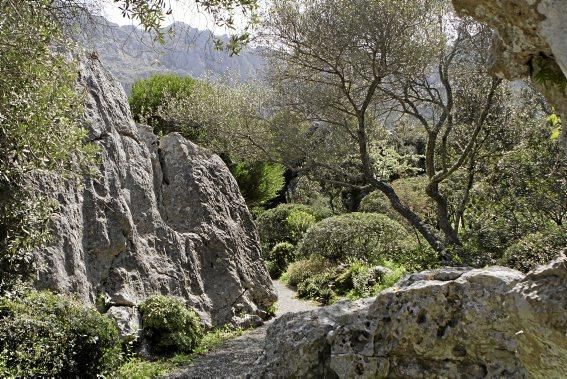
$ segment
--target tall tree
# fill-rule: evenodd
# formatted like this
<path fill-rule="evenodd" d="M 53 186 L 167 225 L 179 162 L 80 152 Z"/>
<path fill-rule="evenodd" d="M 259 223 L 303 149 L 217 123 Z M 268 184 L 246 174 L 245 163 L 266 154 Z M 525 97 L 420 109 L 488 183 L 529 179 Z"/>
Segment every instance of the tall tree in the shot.
<path fill-rule="evenodd" d="M 491 117 L 500 82 L 489 77 L 481 66 L 483 57 L 475 52 L 482 51 L 487 32 L 477 25 L 460 20 L 450 29 L 452 18 L 442 1 L 409 0 L 391 1 L 360 0 L 354 1 L 330 0 L 277 0 L 266 18 L 267 32 L 265 36 L 272 48 L 268 53 L 271 81 L 282 95 L 284 106 L 312 124 L 321 146 L 309 145 L 303 152 L 310 167 L 335 174 L 331 180 L 364 189 L 377 189 L 386 195 L 394 209 L 406 219 L 445 260 L 449 260 L 446 246 L 460 244 L 458 233 L 450 222 L 446 196 L 440 192 L 439 185 L 469 161 L 480 132 Z M 427 193 L 437 204 L 437 225 L 429 224 L 402 202 L 390 183 L 394 170 L 406 170 L 408 158 L 388 149 L 381 126 L 385 123 L 395 124 L 401 116 L 419 124 L 427 131 L 426 172 L 429 178 Z M 462 133 L 457 142 L 455 129 L 469 129 L 470 133 Z M 329 151 L 342 149 L 348 154 L 335 154 Z M 344 155 L 353 157 L 345 164 Z M 438 225 L 444 239 L 436 230 Z"/>

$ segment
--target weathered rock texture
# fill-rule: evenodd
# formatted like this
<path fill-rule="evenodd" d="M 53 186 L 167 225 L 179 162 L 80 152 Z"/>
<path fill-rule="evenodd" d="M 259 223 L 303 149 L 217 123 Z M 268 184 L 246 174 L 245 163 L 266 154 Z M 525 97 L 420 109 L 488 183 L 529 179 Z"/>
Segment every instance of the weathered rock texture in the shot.
<path fill-rule="evenodd" d="M 497 32 L 493 40 L 492 63 L 492 70 L 496 75 L 512 79 L 518 79 L 531 76 L 539 69 L 542 64 L 558 68 L 567 78 L 567 7 L 564 0 L 453 0 L 453 4 L 457 12 L 462 15 L 468 15 L 495 28 Z M 535 82 L 536 87 L 541 91 L 563 116 L 567 118 L 567 94 L 552 83 L 543 84 Z M 567 128 L 563 129 L 563 140 L 567 148 Z"/>
<path fill-rule="evenodd" d="M 158 139 L 148 127 L 134 124 L 124 91 L 98 61 L 88 59 L 80 64 L 80 83 L 85 89 L 85 110 L 90 139 L 100 147 L 100 163 L 98 175 L 85 179 L 81 185 L 55 178 L 44 181 L 41 190 L 57 195 L 61 208 L 53 218 L 54 239 L 51 245 L 38 253 L 40 264 L 37 285 L 65 293 L 72 293 L 91 303 L 102 297 L 111 306 L 110 313 L 124 322 L 123 329 L 136 326 L 136 312 L 132 307 L 151 294 L 158 293 L 182 297 L 199 312 L 207 323 L 218 325 L 237 321 L 248 314 L 262 314 L 276 299 L 270 279 L 260 256 L 259 242 L 253 221 L 234 179 L 221 159 L 174 133 Z"/>
<path fill-rule="evenodd" d="M 254 377 L 347 378 L 378 378 L 382 377 L 405 378 L 528 378 L 560 378 L 567 372 L 567 257 L 562 257 L 525 275 L 517 271 L 501 267 L 469 270 L 431 271 L 408 278 L 396 288 L 385 291 L 376 298 L 350 303 L 346 302 L 314 311 L 284 315 L 269 328 L 263 355 L 252 373 Z"/>

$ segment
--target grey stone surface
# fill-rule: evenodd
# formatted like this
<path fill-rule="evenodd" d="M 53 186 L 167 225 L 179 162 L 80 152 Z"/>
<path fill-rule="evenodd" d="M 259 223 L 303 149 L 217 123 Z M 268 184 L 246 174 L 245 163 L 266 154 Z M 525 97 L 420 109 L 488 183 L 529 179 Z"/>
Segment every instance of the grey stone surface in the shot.
<path fill-rule="evenodd" d="M 533 75 L 534 59 L 552 59 L 567 77 L 567 7 L 564 0 L 452 0 L 455 10 L 462 15 L 469 15 L 476 19 L 489 25 L 497 31 L 494 38 L 491 59 L 492 70 L 496 75 L 510 79 L 518 79 Z M 545 86 L 534 83 L 561 115 L 567 116 L 567 95 L 555 86 Z M 564 145 L 567 149 L 567 133 L 564 128 L 562 135 Z"/>
<path fill-rule="evenodd" d="M 479 377 L 498 378 L 559 378 L 567 371 L 567 257 L 563 256 L 556 260 L 525 275 L 517 271 L 501 267 L 468 270 L 459 274 L 436 279 L 430 275 L 423 275 L 422 279 L 403 282 L 373 298 L 351 303 L 346 302 L 312 311 L 285 315 L 275 321 L 268 330 L 263 354 L 251 372 L 253 377 L 303 377 L 378 378 L 382 377 L 411 378 L 475 378 Z"/>
<path fill-rule="evenodd" d="M 81 184 L 59 178 L 46 178 L 38 190 L 56 194 L 61 209 L 53 216 L 53 240 L 48 247 L 37 252 L 37 259 L 40 263 L 36 286 L 73 294 L 94 305 L 96 297 L 103 296 L 111 307 L 132 307 L 150 295 L 157 293 L 173 295 L 184 298 L 208 324 L 219 325 L 234 321 L 242 315 L 260 313 L 276 301 L 276 296 L 260 254 L 259 240 L 253 221 L 234 179 L 220 158 L 174 133 L 158 139 L 147 126 L 136 125 L 131 116 L 126 96 L 122 88 L 97 60 L 85 59 L 80 64 L 80 84 L 85 90 L 85 120 L 89 133 L 88 138 L 100 147 L 100 163 L 97 174 L 87 178 Z"/>

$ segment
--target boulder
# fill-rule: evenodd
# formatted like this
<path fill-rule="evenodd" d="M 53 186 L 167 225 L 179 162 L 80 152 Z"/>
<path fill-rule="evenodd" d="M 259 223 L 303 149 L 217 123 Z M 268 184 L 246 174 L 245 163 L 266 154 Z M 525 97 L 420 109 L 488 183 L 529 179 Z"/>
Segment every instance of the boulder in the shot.
<path fill-rule="evenodd" d="M 519 79 L 531 76 L 544 66 L 557 72 L 556 77 L 563 72 L 563 77 L 567 77 L 567 8 L 564 0 L 452 0 L 454 7 L 458 14 L 470 16 L 494 28 L 497 32 L 494 37 L 491 55 L 492 72 L 498 76 L 510 79 Z M 558 113 L 567 118 L 567 93 L 559 87 L 552 83 L 544 84 L 534 81 L 535 85 L 555 107 Z M 563 130 L 562 137 L 567 150 L 567 132 Z"/>
<path fill-rule="evenodd" d="M 270 326 L 263 354 L 250 376 L 255 377 L 358 378 L 403 377 L 411 378 L 452 377 L 524 378 L 529 377 L 561 377 L 567 368 L 567 260 L 564 255 L 556 260 L 525 275 L 518 271 L 502 267 L 479 269 L 450 270 L 450 274 L 439 275 L 440 271 L 427 272 L 410 280 L 406 278 L 397 285 L 373 298 L 350 303 L 345 302 L 313 311 L 284 315 Z"/>
<path fill-rule="evenodd" d="M 134 307 L 150 295 L 158 293 L 184 298 L 201 316 L 207 325 L 221 325 L 235 321 L 245 314 L 261 314 L 277 300 L 269 276 L 260 255 L 260 247 L 256 228 L 235 180 L 219 157 L 174 133 L 158 139 L 149 127 L 134 123 L 123 88 L 96 59 L 83 59 L 80 63 L 80 84 L 85 94 L 85 124 L 88 129 L 88 139 L 99 147 L 100 163 L 96 173 L 85 178 L 82 183 L 57 177 L 42 178 L 37 191 L 54 195 L 61 206 L 52 219 L 53 238 L 50 244 L 36 253 L 39 268 L 36 286 L 74 295 L 91 304 L 103 297 L 108 307 Z M 123 309 L 110 312 L 115 316 L 132 314 Z"/>

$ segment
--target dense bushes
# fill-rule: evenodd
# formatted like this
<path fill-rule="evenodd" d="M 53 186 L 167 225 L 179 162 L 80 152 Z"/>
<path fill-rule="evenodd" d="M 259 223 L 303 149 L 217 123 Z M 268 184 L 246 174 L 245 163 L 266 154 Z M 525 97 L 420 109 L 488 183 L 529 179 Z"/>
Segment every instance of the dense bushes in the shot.
<path fill-rule="evenodd" d="M 153 127 L 155 132 L 166 134 L 173 131 L 178 131 L 175 124 L 161 117 L 159 109 L 167 106 L 167 102 L 175 99 L 188 96 L 192 91 L 197 81 L 188 76 L 184 77 L 174 74 L 159 74 L 149 78 L 137 81 L 133 86 L 131 95 L 129 99 L 130 107 L 134 117 L 139 122 L 146 122 Z"/>
<path fill-rule="evenodd" d="M 275 245 L 269 253 L 265 257 L 269 273 L 272 278 L 279 278 L 281 274 L 285 271 L 288 265 L 295 260 L 295 247 L 291 244 L 287 242 L 283 242 Z"/>
<path fill-rule="evenodd" d="M 507 266 L 517 269 L 526 273 L 538 265 L 544 264 L 558 256 L 560 252 L 567 248 L 567 228 L 554 227 L 544 232 L 537 232 L 529 234 L 508 248 L 505 253 L 503 259 L 503 263 Z"/>
<path fill-rule="evenodd" d="M 427 222 L 431 224 L 435 224 L 436 218 L 435 214 L 436 210 L 433 200 L 429 198 L 425 192 L 425 189 L 428 183 L 428 178 L 423 176 L 412 177 L 399 179 L 393 182 L 392 186 L 402 202 L 410 208 Z M 399 222 L 406 224 L 407 222 L 398 212 L 394 210 L 386 196 L 381 191 L 375 191 L 364 197 L 359 207 L 361 212 L 369 212 L 382 213 Z"/>
<path fill-rule="evenodd" d="M 240 191 L 249 206 L 258 206 L 269 200 L 273 199 L 277 195 L 284 185 L 284 167 L 279 164 L 274 164 L 263 162 L 255 162 L 253 163 L 242 163 L 231 165 L 230 169 L 236 180 L 239 186 Z"/>
<path fill-rule="evenodd" d="M 310 226 L 323 219 L 331 215 L 330 211 L 299 204 L 281 204 L 275 208 L 267 210 L 260 215 L 256 220 L 262 245 L 263 251 L 268 252 L 278 243 L 283 242 L 287 242 L 296 245 L 301 239 Z"/>
<path fill-rule="evenodd" d="M 416 241 L 403 226 L 382 214 L 364 213 L 349 213 L 325 219 L 315 225 L 307 231 L 299 247 L 299 254 L 305 256 L 319 254 L 333 262 L 350 259 L 361 259 L 373 262 L 377 262 L 384 259 L 390 259 L 397 260 L 403 255 L 418 248 Z"/>
<path fill-rule="evenodd" d="M 316 300 L 324 304 L 329 304 L 341 297 L 345 296 L 351 299 L 356 299 L 373 295 L 384 289 L 392 286 L 406 271 L 403 266 L 389 261 L 384 261 L 382 266 L 374 266 L 359 260 L 353 260 L 337 265 L 326 260 L 322 257 L 316 255 L 290 264 L 282 279 L 289 284 L 297 287 L 298 297 Z"/>
<path fill-rule="evenodd" d="M 293 286 L 296 286 L 310 277 L 331 268 L 333 266 L 324 258 L 318 255 L 314 255 L 306 259 L 302 259 L 292 263 L 288 267 L 282 279 L 284 281 Z"/>
<path fill-rule="evenodd" d="M 159 295 L 155 295 L 146 299 L 139 307 L 141 315 L 144 336 L 150 343 L 154 351 L 158 353 L 190 352 L 194 350 L 202 338 L 203 333 L 198 315 L 193 311 L 187 308 L 181 299 Z"/>
<path fill-rule="evenodd" d="M 118 330 L 112 320 L 92 309 L 86 308 L 75 301 L 62 296 L 44 292 L 32 291 L 23 296 L 11 298 L 6 297 L 0 298 L 0 377 L 95 377 L 102 374 L 111 372 L 119 365 L 121 348 Z"/>

